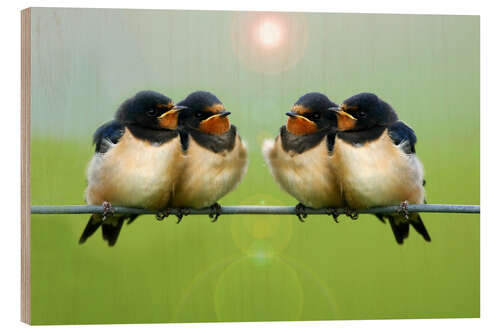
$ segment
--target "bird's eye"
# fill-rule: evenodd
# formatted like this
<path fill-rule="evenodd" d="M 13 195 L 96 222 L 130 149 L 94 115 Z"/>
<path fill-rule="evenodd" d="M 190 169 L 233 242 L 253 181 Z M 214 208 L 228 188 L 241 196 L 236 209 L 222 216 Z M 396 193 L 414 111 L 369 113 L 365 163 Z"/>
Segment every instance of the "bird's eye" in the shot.
<path fill-rule="evenodd" d="M 315 112 L 314 114 L 313 112 L 313 118 L 315 119 L 319 119 L 321 115 L 320 114 L 319 112 Z"/>
<path fill-rule="evenodd" d="M 152 117 L 157 115 L 157 110 L 153 109 L 149 109 L 146 113 L 147 115 Z"/>
<path fill-rule="evenodd" d="M 202 118 L 203 117 L 203 113 L 201 112 L 196 112 L 195 115 L 197 118 Z"/>
<path fill-rule="evenodd" d="M 368 115 L 364 112 L 362 111 L 361 110 L 358 114 L 359 117 L 364 118 Z"/>

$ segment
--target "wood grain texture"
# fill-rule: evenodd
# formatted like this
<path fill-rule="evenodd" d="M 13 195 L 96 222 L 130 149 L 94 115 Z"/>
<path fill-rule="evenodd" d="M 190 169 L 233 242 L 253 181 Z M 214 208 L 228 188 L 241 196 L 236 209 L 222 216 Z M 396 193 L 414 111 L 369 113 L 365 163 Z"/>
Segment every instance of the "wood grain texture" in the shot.
<path fill-rule="evenodd" d="M 30 101 L 31 83 L 30 79 L 31 61 L 31 12 L 29 8 L 21 11 L 21 88 L 21 321 L 30 325 L 31 319 L 31 313 L 30 298 L 31 294 L 30 281 L 30 199 Z"/>

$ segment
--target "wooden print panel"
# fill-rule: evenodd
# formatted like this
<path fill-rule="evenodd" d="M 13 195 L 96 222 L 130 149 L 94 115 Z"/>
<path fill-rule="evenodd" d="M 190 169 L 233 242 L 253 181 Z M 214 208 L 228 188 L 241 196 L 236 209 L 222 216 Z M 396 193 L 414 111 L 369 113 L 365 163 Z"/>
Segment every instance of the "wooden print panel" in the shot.
<path fill-rule="evenodd" d="M 295 205 L 297 201 L 279 188 L 270 175 L 260 151 L 263 140 L 275 137 L 293 103 L 306 92 L 321 91 L 338 103 L 359 92 L 370 91 L 385 99 L 418 134 L 417 153 L 425 167 L 427 199 L 429 203 L 479 204 L 479 17 L 473 16 L 399 15 L 142 10 L 72 9 L 33 8 L 23 16 L 25 29 L 31 25 L 31 41 L 26 33 L 24 67 L 31 62 L 31 77 L 23 73 L 23 108 L 32 110 L 29 118 L 24 114 L 23 224 L 24 234 L 23 263 L 23 281 L 31 275 L 31 284 L 25 284 L 23 320 L 36 324 L 187 322 L 479 317 L 479 216 L 458 214 L 421 214 L 433 240 L 428 244 L 413 231 L 403 247 L 395 242 L 389 226 L 366 214 L 355 222 L 344 218 L 336 225 L 329 216 L 311 216 L 302 224 L 293 216 L 221 216 L 216 224 L 204 216 L 188 216 L 178 225 L 174 216 L 161 223 L 152 216 L 143 216 L 123 228 L 116 246 L 109 248 L 98 233 L 81 246 L 77 241 L 89 218 L 85 215 L 31 215 L 27 215 L 27 205 L 61 205 L 84 204 L 85 169 L 94 152 L 91 137 L 96 128 L 112 118 L 120 103 L 140 90 L 150 89 L 162 92 L 177 102 L 194 90 L 209 90 L 216 94 L 231 114 L 230 119 L 248 145 L 250 163 L 247 174 L 237 189 L 219 201 L 223 205 Z"/>

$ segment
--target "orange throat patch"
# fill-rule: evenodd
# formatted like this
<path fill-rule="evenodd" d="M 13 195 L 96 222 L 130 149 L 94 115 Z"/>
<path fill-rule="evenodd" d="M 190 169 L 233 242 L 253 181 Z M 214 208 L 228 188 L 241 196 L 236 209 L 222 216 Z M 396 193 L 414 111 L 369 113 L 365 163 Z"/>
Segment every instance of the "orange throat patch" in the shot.
<path fill-rule="evenodd" d="M 179 112 L 175 111 L 171 113 L 168 113 L 164 116 L 158 119 L 158 120 L 160 127 L 167 129 L 171 129 L 172 130 L 177 128 L 178 124 L 178 113 Z"/>
<path fill-rule="evenodd" d="M 345 131 L 350 130 L 355 128 L 357 120 L 350 117 L 344 114 L 338 114 L 337 119 L 337 128 L 341 131 Z"/>
<path fill-rule="evenodd" d="M 309 134 L 313 133 L 317 131 L 317 127 L 315 123 L 311 121 L 304 117 L 298 116 L 294 117 L 289 117 L 287 123 L 286 127 L 288 131 L 295 135 L 300 136 Z"/>
<path fill-rule="evenodd" d="M 218 115 L 215 115 L 201 122 L 199 126 L 200 131 L 209 134 L 219 135 L 223 134 L 229 130 L 230 128 L 230 124 L 229 120 L 226 116 L 222 117 Z"/>

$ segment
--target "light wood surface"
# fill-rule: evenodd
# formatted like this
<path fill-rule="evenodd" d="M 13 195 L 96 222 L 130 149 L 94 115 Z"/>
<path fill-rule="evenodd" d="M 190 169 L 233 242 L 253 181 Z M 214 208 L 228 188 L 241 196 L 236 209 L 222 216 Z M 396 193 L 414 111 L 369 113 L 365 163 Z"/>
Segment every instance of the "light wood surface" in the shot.
<path fill-rule="evenodd" d="M 22 47 L 21 84 L 21 181 L 21 321 L 30 325 L 30 223 L 30 85 L 31 51 L 30 47 L 31 39 L 31 21 L 30 8 L 21 11 L 21 43 Z"/>

